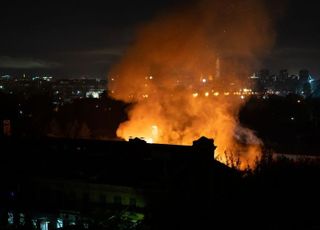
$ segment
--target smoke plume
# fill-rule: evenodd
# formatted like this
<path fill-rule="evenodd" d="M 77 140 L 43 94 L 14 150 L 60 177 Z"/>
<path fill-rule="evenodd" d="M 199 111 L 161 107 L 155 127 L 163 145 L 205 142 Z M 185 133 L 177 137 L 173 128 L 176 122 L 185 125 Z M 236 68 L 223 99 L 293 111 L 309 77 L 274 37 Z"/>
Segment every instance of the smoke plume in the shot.
<path fill-rule="evenodd" d="M 201 136 L 213 137 L 217 148 L 218 158 L 222 161 L 226 160 L 223 155 L 225 151 L 235 154 L 239 154 L 242 162 L 251 164 L 260 153 L 260 142 L 250 130 L 240 126 L 238 119 L 238 112 L 244 100 L 232 93 L 247 85 L 246 80 L 251 72 L 259 63 L 260 58 L 264 56 L 273 45 L 274 36 L 269 15 L 263 2 L 258 0 L 231 0 L 225 1 L 204 0 L 190 2 L 182 6 L 176 7 L 169 12 L 162 12 L 152 21 L 142 26 L 138 30 L 135 43 L 127 50 L 123 58 L 109 73 L 109 91 L 113 97 L 134 104 L 128 112 L 129 120 L 120 125 L 117 132 L 118 136 L 127 139 L 131 137 L 144 137 L 147 141 L 159 143 L 190 144 Z"/>

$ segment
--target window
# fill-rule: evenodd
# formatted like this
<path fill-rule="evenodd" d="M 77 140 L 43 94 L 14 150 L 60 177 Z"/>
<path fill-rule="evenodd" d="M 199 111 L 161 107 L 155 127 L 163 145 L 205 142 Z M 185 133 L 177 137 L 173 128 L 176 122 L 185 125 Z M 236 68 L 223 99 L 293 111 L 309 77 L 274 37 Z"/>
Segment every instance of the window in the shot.
<path fill-rule="evenodd" d="M 48 221 L 41 221 L 40 226 L 40 230 L 47 230 L 50 228 L 48 226 L 50 222 Z"/>
<path fill-rule="evenodd" d="M 63 220 L 60 218 L 58 218 L 56 224 L 56 228 L 59 229 L 59 228 L 63 228 Z"/>
<path fill-rule="evenodd" d="M 12 212 L 8 212 L 8 224 L 14 224 L 14 214 Z"/>

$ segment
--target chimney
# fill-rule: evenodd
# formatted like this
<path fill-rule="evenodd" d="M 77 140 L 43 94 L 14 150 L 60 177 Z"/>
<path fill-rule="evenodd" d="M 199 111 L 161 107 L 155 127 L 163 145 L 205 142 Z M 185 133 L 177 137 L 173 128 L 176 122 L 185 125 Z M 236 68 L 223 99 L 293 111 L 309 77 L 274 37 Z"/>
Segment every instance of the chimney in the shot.
<path fill-rule="evenodd" d="M 207 138 L 203 136 L 197 140 L 193 141 L 193 146 L 195 154 L 198 159 L 209 160 L 213 160 L 214 158 L 214 152 L 216 148 L 216 147 L 214 144 L 214 140 L 212 139 Z"/>

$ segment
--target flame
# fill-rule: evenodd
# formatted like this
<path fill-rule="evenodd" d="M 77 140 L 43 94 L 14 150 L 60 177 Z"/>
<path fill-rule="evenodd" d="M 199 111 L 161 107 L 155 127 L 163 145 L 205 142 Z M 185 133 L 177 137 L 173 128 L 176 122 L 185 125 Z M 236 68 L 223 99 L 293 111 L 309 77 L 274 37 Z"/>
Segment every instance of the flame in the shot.
<path fill-rule="evenodd" d="M 149 143 L 167 143 L 189 145 L 201 136 L 206 136 L 214 139 L 217 146 L 216 153 L 218 160 L 226 163 L 228 159 L 224 152 L 240 157 L 241 168 L 252 165 L 260 154 L 261 141 L 256 137 L 252 131 L 240 126 L 238 119 L 238 112 L 246 99 L 241 92 L 231 91 L 232 87 L 244 87 L 244 78 L 249 75 L 250 67 L 257 64 L 257 58 L 265 54 L 273 43 L 273 31 L 270 25 L 270 20 L 262 2 L 258 0 L 231 1 L 218 1 L 205 0 L 195 2 L 191 5 L 180 6 L 179 11 L 175 10 L 161 14 L 153 21 L 140 28 L 138 32 L 136 41 L 123 58 L 110 72 L 109 90 L 114 98 L 133 103 L 132 109 L 128 111 L 129 120 L 121 124 L 117 131 L 117 135 L 128 140 L 131 137 L 142 137 Z"/>

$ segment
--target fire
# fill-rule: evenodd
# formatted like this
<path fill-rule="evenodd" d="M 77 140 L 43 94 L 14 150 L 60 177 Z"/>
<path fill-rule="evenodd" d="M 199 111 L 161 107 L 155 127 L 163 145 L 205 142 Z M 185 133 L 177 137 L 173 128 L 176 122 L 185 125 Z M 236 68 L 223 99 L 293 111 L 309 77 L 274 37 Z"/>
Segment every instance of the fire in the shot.
<path fill-rule="evenodd" d="M 203 0 L 179 9 L 162 15 L 140 29 L 137 36 L 136 42 L 127 52 L 119 63 L 112 70 L 109 74 L 113 80 L 109 81 L 109 90 L 115 98 L 129 102 L 135 105 L 128 112 L 129 120 L 121 124 L 117 131 L 117 135 L 127 140 L 131 137 L 140 137 L 151 143 L 164 143 L 188 145 L 203 135 L 214 139 L 217 146 L 216 153 L 217 159 L 223 162 L 228 162 L 225 152 L 240 157 L 241 168 L 252 165 L 260 154 L 261 141 L 256 137 L 252 131 L 241 126 L 238 121 L 238 112 L 247 97 L 237 94 L 230 89 L 230 85 L 240 87 L 244 85 L 244 76 L 249 76 L 250 67 L 255 64 L 258 57 L 264 54 L 271 47 L 273 40 L 273 32 L 270 26 L 267 13 L 260 0 L 230 1 L 219 1 Z"/>

